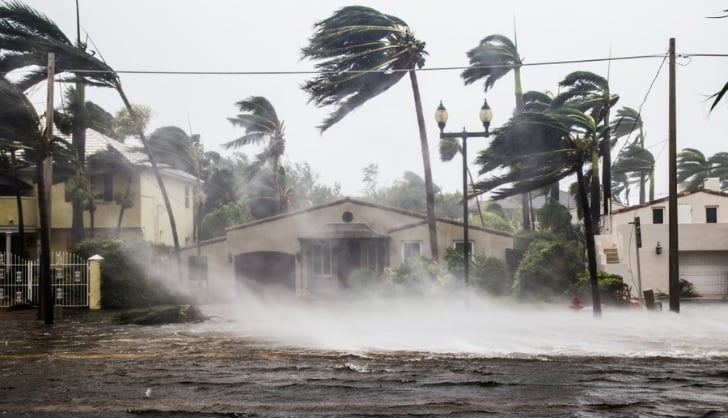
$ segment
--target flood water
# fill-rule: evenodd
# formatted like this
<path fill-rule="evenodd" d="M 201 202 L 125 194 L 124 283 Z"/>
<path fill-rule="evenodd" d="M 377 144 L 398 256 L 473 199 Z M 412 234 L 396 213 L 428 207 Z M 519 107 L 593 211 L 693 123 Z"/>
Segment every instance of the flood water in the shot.
<path fill-rule="evenodd" d="M 298 301 L 272 305 L 259 301 L 201 307 L 211 318 L 203 323 L 156 326 L 114 325 L 108 317 L 66 316 L 50 327 L 33 319 L 34 313 L 0 315 L 0 417 L 119 417 L 123 416 L 200 417 L 316 417 L 349 416 L 373 417 L 468 416 L 521 417 L 728 417 L 728 304 L 683 303 L 681 314 L 605 308 L 602 319 L 594 319 L 589 311 L 573 312 L 564 306 L 514 307 L 494 306 L 486 301 L 367 301 L 322 303 Z"/>

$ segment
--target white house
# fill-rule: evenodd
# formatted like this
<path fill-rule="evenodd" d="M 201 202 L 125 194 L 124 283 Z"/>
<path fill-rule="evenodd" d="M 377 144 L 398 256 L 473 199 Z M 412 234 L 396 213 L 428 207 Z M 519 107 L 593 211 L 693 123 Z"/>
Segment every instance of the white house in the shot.
<path fill-rule="evenodd" d="M 720 183 L 716 177 L 706 180 L 703 188 L 679 193 L 678 198 L 678 225 L 679 277 L 693 284 L 697 293 L 703 296 L 728 296 L 728 193 L 720 193 Z M 600 255 L 599 268 L 605 271 L 622 275 L 626 283 L 630 284 L 633 294 L 637 295 L 640 281 L 642 289 L 650 288 L 657 292 L 669 293 L 668 241 L 668 198 L 662 198 L 640 205 L 614 210 L 611 216 L 611 233 L 597 236 L 597 250 Z M 639 250 L 639 270 L 638 265 L 634 220 L 640 218 L 642 246 Z"/>

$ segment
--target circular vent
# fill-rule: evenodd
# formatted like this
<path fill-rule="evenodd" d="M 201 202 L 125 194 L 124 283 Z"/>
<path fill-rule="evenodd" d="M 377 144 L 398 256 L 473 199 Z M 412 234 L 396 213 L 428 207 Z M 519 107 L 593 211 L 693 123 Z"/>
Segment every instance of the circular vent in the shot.
<path fill-rule="evenodd" d="M 354 217 L 352 213 L 348 211 L 347 211 L 343 213 L 341 219 L 346 223 L 348 223 L 352 221 Z"/>

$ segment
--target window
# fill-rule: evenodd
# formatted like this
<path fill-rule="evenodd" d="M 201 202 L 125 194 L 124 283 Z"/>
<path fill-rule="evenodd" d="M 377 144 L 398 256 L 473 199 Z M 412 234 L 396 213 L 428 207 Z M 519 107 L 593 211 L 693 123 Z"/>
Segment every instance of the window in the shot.
<path fill-rule="evenodd" d="M 468 253 L 471 258 L 474 256 L 474 245 L 473 241 L 468 240 Z M 464 248 L 464 244 L 463 246 L 464 241 L 455 241 L 453 247 L 457 250 L 458 250 L 462 252 Z"/>
<path fill-rule="evenodd" d="M 709 223 L 717 223 L 717 207 L 706 207 L 706 222 Z"/>
<path fill-rule="evenodd" d="M 419 257 L 421 254 L 421 241 L 404 241 L 402 244 L 402 261 L 405 261 L 412 257 Z"/>
<path fill-rule="evenodd" d="M 664 222 L 664 208 L 653 208 L 652 211 L 652 219 L 653 219 L 652 223 L 655 224 L 663 224 Z"/>
<path fill-rule="evenodd" d="M 331 246 L 327 244 L 312 244 L 311 263 L 311 269 L 314 275 L 328 276 L 331 275 Z"/>
<path fill-rule="evenodd" d="M 377 273 L 381 273 L 383 270 L 385 265 L 386 259 L 385 247 L 383 243 L 377 242 L 369 242 L 366 247 L 366 251 L 363 255 L 367 257 L 364 263 L 367 268 Z"/>
<path fill-rule="evenodd" d="M 113 174 L 109 173 L 105 173 L 91 177 L 91 186 L 93 195 L 95 200 L 101 200 L 109 202 L 114 200 L 113 179 Z"/>

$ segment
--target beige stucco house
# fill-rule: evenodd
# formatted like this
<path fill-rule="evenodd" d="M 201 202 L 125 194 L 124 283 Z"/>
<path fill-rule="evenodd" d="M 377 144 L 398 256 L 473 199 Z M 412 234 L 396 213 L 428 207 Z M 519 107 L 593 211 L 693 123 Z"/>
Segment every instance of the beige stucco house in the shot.
<path fill-rule="evenodd" d="M 621 275 L 632 288 L 633 294 L 637 296 L 641 277 L 642 289 L 652 289 L 658 292 L 668 293 L 669 268 L 668 263 L 668 198 L 662 198 L 640 205 L 614 210 L 609 221 L 611 227 L 607 233 L 596 237 L 599 257 L 599 269 Z M 697 293 L 703 296 L 728 296 L 728 193 L 721 193 L 718 179 L 707 179 L 702 189 L 683 192 L 678 195 L 678 223 L 679 277 L 693 284 Z M 639 250 L 639 270 L 637 263 L 637 253 L 634 223 L 635 217 L 640 217 L 642 246 Z"/>
<path fill-rule="evenodd" d="M 89 128 L 86 134 L 86 158 L 111 147 L 115 150 L 134 167 L 130 178 L 112 170 L 87 170 L 94 196 L 95 209 L 93 219 L 94 237 L 115 236 L 121 206 L 114 201 L 115 192 L 126 192 L 128 186 L 133 206 L 124 211 L 121 226 L 121 236 L 140 236 L 146 241 L 164 246 L 173 246 L 173 240 L 170 225 L 159 186 L 147 158 L 144 153 Z M 190 244 L 193 239 L 193 210 L 192 197 L 196 179 L 185 172 L 162 167 L 160 171 L 171 201 L 181 245 Z M 58 182 L 52 186 L 51 219 L 51 247 L 54 251 L 69 250 L 72 218 L 71 202 L 66 199 L 65 182 Z M 0 252 L 18 253 L 18 228 L 19 218 L 14 189 L 8 186 L 0 189 Z M 34 181 L 32 170 L 25 173 L 22 206 L 27 248 L 30 254 L 35 254 L 37 232 L 40 228 L 38 213 L 36 191 L 31 185 Z M 91 215 L 87 209 L 84 213 L 85 236 L 90 237 Z"/>
<path fill-rule="evenodd" d="M 385 267 L 398 267 L 406 259 L 413 256 L 431 257 L 426 216 L 422 214 L 384 206 L 351 198 L 344 198 L 336 201 L 228 228 L 225 236 L 201 243 L 200 247 L 191 246 L 184 249 L 184 258 L 194 257 L 199 250 L 208 267 L 208 289 L 222 296 L 231 296 L 237 283 L 253 283 L 278 286 L 298 295 L 309 294 L 315 295 L 336 293 L 345 289 L 347 278 L 352 271 L 363 268 L 381 273 Z M 474 253 L 505 259 L 506 249 L 512 248 L 513 240 L 510 233 L 473 226 L 469 229 L 470 247 Z M 444 255 L 446 248 L 463 244 L 463 224 L 446 219 L 437 219 L 439 253 Z M 196 280 L 195 273 L 188 271 L 191 280 Z"/>

